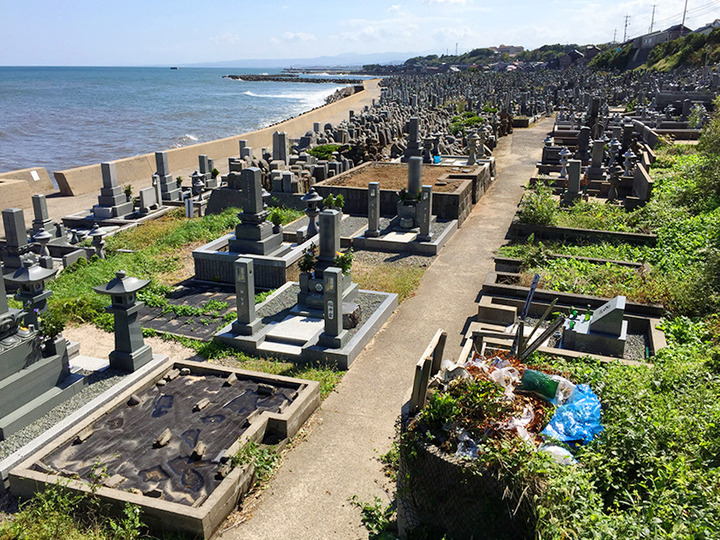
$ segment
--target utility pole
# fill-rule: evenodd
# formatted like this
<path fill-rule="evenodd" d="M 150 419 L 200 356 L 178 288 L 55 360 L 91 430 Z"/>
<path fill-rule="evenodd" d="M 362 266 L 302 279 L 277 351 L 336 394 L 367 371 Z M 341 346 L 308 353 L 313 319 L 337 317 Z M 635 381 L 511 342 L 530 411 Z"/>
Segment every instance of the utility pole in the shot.
<path fill-rule="evenodd" d="M 458 56 L 458 42 L 456 42 L 455 52 L 455 56 Z"/>
<path fill-rule="evenodd" d="M 649 34 L 653 32 L 654 20 L 655 10 L 657 6 L 656 4 L 652 5 L 652 13 L 651 22 L 649 30 Z"/>
<path fill-rule="evenodd" d="M 613 37 L 613 41 L 611 42 L 616 43 L 618 42 L 616 42 L 617 28 L 615 28 L 614 31 Z"/>
<path fill-rule="evenodd" d="M 682 36 L 684 32 L 684 28 L 686 16 L 688 0 L 685 0 L 682 21 L 681 25 L 680 34 Z"/>
<path fill-rule="evenodd" d="M 623 18 L 625 18 L 624 31 L 623 40 L 623 42 L 624 44 L 627 38 L 627 28 L 630 17 L 631 16 L 627 15 Z"/>

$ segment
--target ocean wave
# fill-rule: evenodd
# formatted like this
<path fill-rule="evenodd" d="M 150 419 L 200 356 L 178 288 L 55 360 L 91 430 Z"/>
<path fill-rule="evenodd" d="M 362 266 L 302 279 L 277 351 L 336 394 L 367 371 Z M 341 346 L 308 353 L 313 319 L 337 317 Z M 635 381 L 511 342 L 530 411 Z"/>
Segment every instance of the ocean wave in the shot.
<path fill-rule="evenodd" d="M 255 98 L 274 99 L 281 99 L 300 102 L 305 106 L 314 107 L 324 104 L 326 97 L 331 95 L 338 89 L 343 87 L 338 85 L 336 88 L 319 90 L 307 92 L 288 92 L 276 94 L 264 94 L 247 91 L 243 92 L 244 95 Z"/>
<path fill-rule="evenodd" d="M 175 142 L 170 146 L 173 148 L 178 148 L 186 146 L 191 145 L 199 141 L 199 139 L 197 136 L 190 134 L 184 134 L 183 136 L 176 138 Z"/>

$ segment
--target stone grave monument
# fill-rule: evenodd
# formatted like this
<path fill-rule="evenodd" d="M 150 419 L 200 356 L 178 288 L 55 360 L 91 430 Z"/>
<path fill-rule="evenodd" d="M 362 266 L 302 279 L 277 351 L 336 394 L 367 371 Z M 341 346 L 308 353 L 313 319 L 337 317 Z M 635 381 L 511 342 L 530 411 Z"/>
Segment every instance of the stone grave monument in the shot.
<path fill-rule="evenodd" d="M 617 296 L 597 309 L 588 320 L 584 315 L 566 319 L 564 324 L 561 348 L 574 350 L 616 357 L 623 357 L 627 335 L 628 323 L 624 318 L 626 300 L 625 296 Z"/>
<path fill-rule="evenodd" d="M 133 204 L 131 200 L 129 201 L 123 190 L 118 184 L 116 168 L 114 163 L 110 162 L 103 162 L 101 166 L 102 179 L 103 185 L 100 196 L 98 198 L 98 204 L 93 206 L 92 213 L 97 219 L 105 219 L 122 217 L 133 212 Z"/>
<path fill-rule="evenodd" d="M 163 201 L 178 202 L 182 200 L 182 191 L 177 185 L 177 183 L 170 173 L 167 152 L 163 151 L 161 152 L 155 152 L 156 165 L 157 169 L 156 174 L 159 180 L 162 197 Z"/>

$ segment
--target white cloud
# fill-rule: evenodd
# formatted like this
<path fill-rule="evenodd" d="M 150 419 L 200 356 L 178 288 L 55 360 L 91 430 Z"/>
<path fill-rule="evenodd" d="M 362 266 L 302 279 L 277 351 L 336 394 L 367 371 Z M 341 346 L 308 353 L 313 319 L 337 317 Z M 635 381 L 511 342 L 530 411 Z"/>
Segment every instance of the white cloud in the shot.
<path fill-rule="evenodd" d="M 395 5 L 391 5 L 387 10 L 387 12 L 394 13 L 392 12 L 397 12 L 400 10 L 401 6 L 400 4 L 393 4 Z"/>
<path fill-rule="evenodd" d="M 464 5 L 471 4 L 473 0 L 420 0 L 425 3 L 432 4 L 447 4 Z"/>
<path fill-rule="evenodd" d="M 283 39 L 287 41 L 307 42 L 310 41 L 317 41 L 317 37 L 313 33 L 295 32 L 286 32 L 282 34 Z"/>

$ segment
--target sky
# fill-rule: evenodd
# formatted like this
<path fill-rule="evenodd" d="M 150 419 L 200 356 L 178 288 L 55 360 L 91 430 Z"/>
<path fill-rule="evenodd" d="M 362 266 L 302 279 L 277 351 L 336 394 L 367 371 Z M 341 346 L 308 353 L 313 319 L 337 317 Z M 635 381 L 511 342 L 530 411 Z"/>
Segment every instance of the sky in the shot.
<path fill-rule="evenodd" d="M 534 48 L 547 43 L 605 43 L 624 38 L 625 18 L 628 14 L 627 38 L 647 33 L 651 24 L 652 2 L 656 2 L 655 31 L 681 22 L 685 0 L 504 0 L 309 0 L 171 0 L 126 0 L 111 2 L 100 0 L 0 0 L 0 65 L 120 66 L 171 65 L 255 59 L 308 58 L 346 53 L 375 53 L 388 52 L 432 54 L 451 53 L 504 44 Z M 720 17 L 720 0 L 687 0 L 686 25 L 694 29 Z"/>

